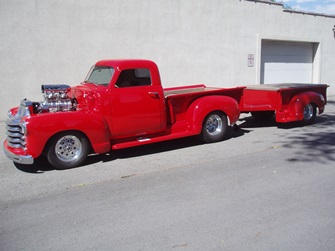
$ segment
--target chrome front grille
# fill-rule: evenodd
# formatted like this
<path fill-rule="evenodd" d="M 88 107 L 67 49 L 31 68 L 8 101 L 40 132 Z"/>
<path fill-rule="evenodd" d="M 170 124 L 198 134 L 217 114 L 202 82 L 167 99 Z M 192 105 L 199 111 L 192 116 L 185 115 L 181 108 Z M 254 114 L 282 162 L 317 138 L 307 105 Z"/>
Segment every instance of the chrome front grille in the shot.
<path fill-rule="evenodd" d="M 13 121 L 7 120 L 6 130 L 7 140 L 7 145 L 13 148 L 25 148 L 26 144 L 25 140 L 25 136 L 22 128 L 20 124 L 11 123 L 11 122 L 15 122 Z"/>
<path fill-rule="evenodd" d="M 9 147 L 16 148 L 20 148 L 25 149 L 26 145 L 26 140 L 25 142 L 26 136 L 26 124 L 24 120 L 22 120 L 22 118 L 31 116 L 30 115 L 29 106 L 33 105 L 30 101 L 26 100 L 22 100 L 19 108 L 16 114 L 13 114 L 9 113 L 9 117 L 6 122 L 6 127 L 7 143 Z"/>

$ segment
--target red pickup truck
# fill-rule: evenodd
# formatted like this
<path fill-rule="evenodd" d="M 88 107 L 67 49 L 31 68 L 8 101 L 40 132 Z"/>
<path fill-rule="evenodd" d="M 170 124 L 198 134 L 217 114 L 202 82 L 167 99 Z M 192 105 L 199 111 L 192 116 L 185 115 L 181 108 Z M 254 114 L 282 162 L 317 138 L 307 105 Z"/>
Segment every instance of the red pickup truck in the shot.
<path fill-rule="evenodd" d="M 254 116 L 275 115 L 277 122 L 304 121 L 308 123 L 313 121 L 317 112 L 322 113 L 326 102 L 326 93 L 327 85 L 274 85 L 227 88 L 212 88 L 201 85 L 188 86 L 162 89 L 159 72 L 156 64 L 148 60 L 103 60 L 96 63 L 90 70 L 85 80 L 79 86 L 71 87 L 67 85 L 42 85 L 43 101 L 35 102 L 26 99 L 22 100 L 20 106 L 10 109 L 6 125 L 7 137 L 4 143 L 4 152 L 14 162 L 24 164 L 33 164 L 35 159 L 41 156 L 45 156 L 51 165 L 58 169 L 72 168 L 83 163 L 89 153 L 105 153 L 113 150 L 195 135 L 200 135 L 203 141 L 208 143 L 222 140 L 227 132 L 228 125 L 235 125 L 239 118 L 240 112 L 251 112 Z"/>

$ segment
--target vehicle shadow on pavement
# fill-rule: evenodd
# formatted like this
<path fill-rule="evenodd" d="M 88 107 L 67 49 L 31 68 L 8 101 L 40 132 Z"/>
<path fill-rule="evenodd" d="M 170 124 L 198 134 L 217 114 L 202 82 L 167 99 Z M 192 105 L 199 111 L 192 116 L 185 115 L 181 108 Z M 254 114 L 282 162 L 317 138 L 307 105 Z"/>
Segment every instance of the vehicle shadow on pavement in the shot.
<path fill-rule="evenodd" d="M 204 144 L 199 138 L 198 136 L 183 138 L 167 141 L 140 146 L 112 151 L 108 153 L 104 154 L 97 154 L 89 155 L 87 159 L 84 164 L 74 168 L 79 168 L 83 166 L 91 165 L 95 163 L 104 162 L 109 162 L 118 159 L 124 159 L 154 154 L 158 153 L 171 151 L 195 146 Z M 14 163 L 15 167 L 23 172 L 32 173 L 43 173 L 48 171 L 52 171 L 57 170 L 48 163 L 46 159 L 42 158 L 38 158 L 33 165 L 25 165 Z M 228 129 L 227 134 L 224 140 L 228 140 L 233 138 L 239 137 L 250 131 L 242 129 L 237 129 L 229 126 Z"/>
<path fill-rule="evenodd" d="M 276 127 L 279 129 L 291 129 L 300 128 L 308 126 L 311 126 L 319 124 L 326 119 L 324 114 L 323 117 L 317 116 L 314 123 L 311 125 L 304 125 L 301 121 L 286 123 L 277 123 L 274 118 L 272 119 L 265 119 L 263 120 L 259 119 L 255 119 L 253 116 L 245 117 L 239 120 L 242 123 L 238 125 L 240 129 L 253 128 Z"/>
<path fill-rule="evenodd" d="M 300 161 L 303 162 L 314 162 L 318 163 L 335 162 L 335 130 L 334 126 L 335 122 L 335 115 L 324 115 L 316 118 L 316 123 L 307 128 L 302 133 L 301 131 L 298 135 L 294 134 L 289 134 L 279 143 L 284 147 L 291 150 L 294 154 L 294 157 L 287 158 L 287 161 L 292 162 Z"/>
<path fill-rule="evenodd" d="M 256 119 L 252 116 L 246 116 L 244 117 L 239 119 L 240 124 L 238 124 L 238 125 L 240 129 L 251 128 L 272 127 L 277 127 L 278 125 L 275 121 L 274 119 L 263 119 L 265 120 Z"/>
<path fill-rule="evenodd" d="M 34 164 L 30 165 L 25 165 L 13 162 L 16 168 L 22 172 L 31 173 L 41 174 L 45 172 L 55 170 L 55 168 L 49 164 L 47 160 L 43 158 L 39 158 L 35 160 Z"/>
<path fill-rule="evenodd" d="M 85 163 L 85 165 L 93 164 L 99 162 L 109 162 L 118 159 L 124 159 L 142 156 L 160 153 L 165 152 L 192 147 L 205 144 L 200 140 L 199 136 L 195 136 L 191 137 L 183 138 L 172 140 L 140 146 L 129 148 L 112 151 L 106 154 L 90 156 Z M 227 136 L 223 140 L 230 140 L 228 139 L 239 137 L 250 131 L 246 130 L 236 130 L 236 128 L 228 126 Z"/>
<path fill-rule="evenodd" d="M 334 162 L 335 160 L 335 115 L 331 113 L 329 114 L 324 114 L 316 117 L 315 123 L 305 126 L 298 122 L 283 124 L 276 123 L 274 119 L 261 121 L 256 119 L 251 116 L 240 119 L 239 127 L 244 130 L 247 129 L 269 127 L 276 127 L 279 129 L 283 129 L 287 132 L 282 136 L 282 140 L 278 143 L 283 147 L 289 149 L 294 153 L 294 157 L 287 158 L 287 161 L 292 162 L 298 161 L 305 162 L 311 162 L 324 163 L 329 161 Z M 335 104 L 332 100 L 329 104 Z"/>

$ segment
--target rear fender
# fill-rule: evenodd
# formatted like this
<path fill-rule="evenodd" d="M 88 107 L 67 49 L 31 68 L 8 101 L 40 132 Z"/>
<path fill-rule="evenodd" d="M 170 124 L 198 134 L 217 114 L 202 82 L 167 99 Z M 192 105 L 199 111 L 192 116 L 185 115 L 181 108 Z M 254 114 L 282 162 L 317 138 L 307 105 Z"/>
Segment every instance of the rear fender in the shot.
<path fill-rule="evenodd" d="M 48 141 L 55 135 L 61 132 L 68 131 L 77 131 L 83 133 L 88 138 L 95 153 L 102 153 L 110 151 L 109 132 L 106 122 L 101 115 L 83 112 L 60 112 L 58 113 L 50 113 L 40 114 L 26 119 L 27 123 L 27 132 L 28 132 L 26 140 L 27 146 L 27 153 L 31 155 L 35 158 L 41 155 Z"/>
<path fill-rule="evenodd" d="M 224 96 L 214 95 L 212 96 L 206 96 L 195 100 L 189 107 L 187 111 L 186 119 L 187 119 L 188 130 L 197 133 L 201 133 L 203 121 L 208 114 L 214 111 L 220 111 L 226 115 L 228 119 L 230 125 L 235 124 L 239 117 L 240 113 L 237 101 L 230 97 Z"/>

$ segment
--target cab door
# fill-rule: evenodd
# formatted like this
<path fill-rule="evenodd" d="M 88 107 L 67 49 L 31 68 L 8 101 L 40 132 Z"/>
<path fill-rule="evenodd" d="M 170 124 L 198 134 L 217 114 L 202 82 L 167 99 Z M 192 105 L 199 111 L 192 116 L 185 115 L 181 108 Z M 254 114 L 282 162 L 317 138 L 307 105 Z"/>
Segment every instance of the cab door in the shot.
<path fill-rule="evenodd" d="M 165 106 L 163 92 L 161 85 L 156 85 L 151 82 L 150 71 L 148 69 L 140 68 L 136 69 L 123 70 L 120 74 L 115 86 L 112 90 L 111 99 L 111 138 L 121 138 L 145 135 L 164 131 L 166 122 L 165 117 Z"/>

